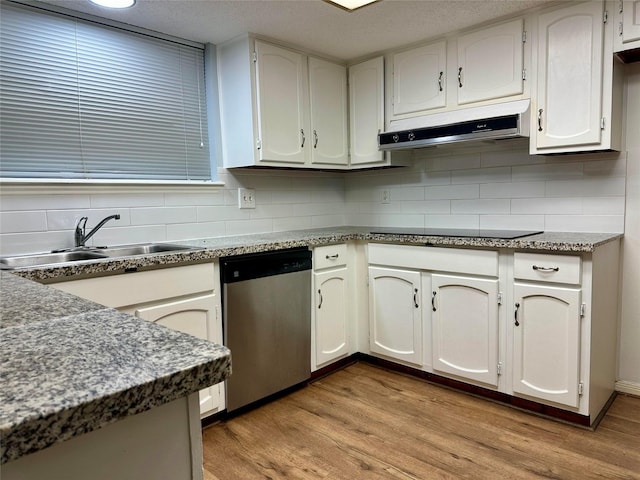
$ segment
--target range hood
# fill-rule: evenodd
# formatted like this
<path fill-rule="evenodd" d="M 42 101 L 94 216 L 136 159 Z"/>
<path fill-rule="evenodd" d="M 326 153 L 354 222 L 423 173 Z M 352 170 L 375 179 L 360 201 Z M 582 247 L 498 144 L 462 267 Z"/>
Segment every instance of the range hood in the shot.
<path fill-rule="evenodd" d="M 414 117 L 390 122 L 390 131 L 378 134 L 378 145 L 380 150 L 402 150 L 475 141 L 500 140 L 514 138 L 529 137 L 530 117 L 530 99 L 522 100 Z"/>

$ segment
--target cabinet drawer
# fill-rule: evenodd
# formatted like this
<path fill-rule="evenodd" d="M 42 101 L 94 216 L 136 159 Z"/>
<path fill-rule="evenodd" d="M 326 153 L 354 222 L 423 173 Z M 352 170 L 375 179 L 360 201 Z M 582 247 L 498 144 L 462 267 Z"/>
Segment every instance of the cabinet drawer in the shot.
<path fill-rule="evenodd" d="M 519 279 L 532 280 L 546 282 L 576 284 L 581 284 L 581 257 L 577 256 L 540 254 L 530 253 L 514 253 L 514 278 Z"/>
<path fill-rule="evenodd" d="M 314 270 L 345 266 L 347 262 L 347 249 L 346 244 L 338 244 L 334 245 L 329 245 L 315 248 L 313 252 L 313 264 Z"/>

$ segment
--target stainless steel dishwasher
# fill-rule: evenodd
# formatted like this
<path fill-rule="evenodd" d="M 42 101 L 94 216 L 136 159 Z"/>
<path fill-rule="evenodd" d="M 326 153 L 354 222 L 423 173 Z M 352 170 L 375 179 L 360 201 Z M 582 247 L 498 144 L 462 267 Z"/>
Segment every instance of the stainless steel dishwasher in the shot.
<path fill-rule="evenodd" d="M 311 295 L 311 253 L 307 248 L 302 248 L 222 258 L 220 262 L 223 291 L 223 324 L 225 345 L 232 351 L 232 375 L 227 379 L 226 393 L 227 397 L 226 406 L 229 412 L 310 379 Z"/>

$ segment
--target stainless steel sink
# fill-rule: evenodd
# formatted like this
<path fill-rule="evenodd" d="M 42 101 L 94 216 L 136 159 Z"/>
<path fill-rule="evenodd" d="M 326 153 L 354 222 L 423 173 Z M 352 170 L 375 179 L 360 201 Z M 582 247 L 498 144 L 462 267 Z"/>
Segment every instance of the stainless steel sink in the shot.
<path fill-rule="evenodd" d="M 6 270 L 51 265 L 88 260 L 122 257 L 160 253 L 180 252 L 199 249 L 196 247 L 165 243 L 148 243 L 146 244 L 125 245 L 103 248 L 85 248 L 60 252 L 1 257 L 0 258 L 0 269 Z"/>
<path fill-rule="evenodd" d="M 0 267 L 3 269 L 10 269 L 58 264 L 63 263 L 105 258 L 108 257 L 103 254 L 91 251 L 67 251 L 69 252 L 52 253 L 25 255 L 6 257 L 0 257 Z"/>
<path fill-rule="evenodd" d="M 141 255 L 157 253 L 182 252 L 183 251 L 196 250 L 197 248 L 188 246 L 163 243 L 150 243 L 146 244 L 141 244 L 117 246 L 97 249 L 95 251 L 110 257 L 119 257 L 137 255 Z"/>

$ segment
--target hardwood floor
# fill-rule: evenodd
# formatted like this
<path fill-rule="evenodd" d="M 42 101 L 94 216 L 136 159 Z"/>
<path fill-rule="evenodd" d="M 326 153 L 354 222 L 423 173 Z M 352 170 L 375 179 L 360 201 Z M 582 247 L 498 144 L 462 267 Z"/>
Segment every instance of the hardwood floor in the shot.
<path fill-rule="evenodd" d="M 619 395 L 595 432 L 542 418 L 502 405 L 454 391 L 361 362 L 329 375 L 294 393 L 242 415 L 206 428 L 203 433 L 205 480 L 213 480 L 294 478 L 299 479 L 513 479 L 536 478 L 569 479 L 640 479 L 640 398 Z"/>

